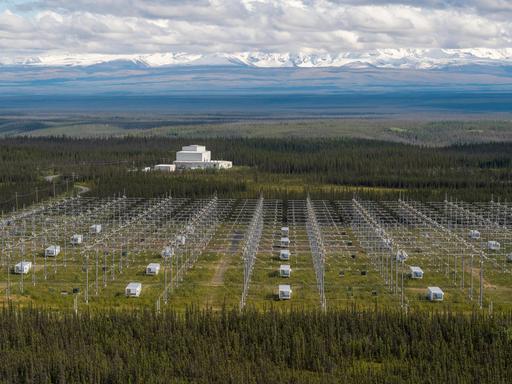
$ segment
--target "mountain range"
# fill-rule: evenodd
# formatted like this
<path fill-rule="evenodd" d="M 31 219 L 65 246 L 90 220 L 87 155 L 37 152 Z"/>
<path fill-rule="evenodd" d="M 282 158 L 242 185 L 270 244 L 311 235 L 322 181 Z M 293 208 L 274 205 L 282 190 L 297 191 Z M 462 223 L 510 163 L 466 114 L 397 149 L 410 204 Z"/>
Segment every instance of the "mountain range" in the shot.
<path fill-rule="evenodd" d="M 180 52 L 131 55 L 121 54 L 116 55 L 92 54 L 62 54 L 12 58 L 0 57 L 0 65 L 6 66 L 73 67 L 83 67 L 117 63 L 145 68 L 154 68 L 184 66 L 241 66 L 261 68 L 325 68 L 329 67 L 364 68 L 423 69 L 434 69 L 472 65 L 487 66 L 512 66 L 512 48 L 491 49 L 485 48 L 461 49 L 403 49 L 381 49 L 366 51 L 358 51 L 338 53 L 310 54 L 302 52 L 296 53 L 276 53 L 254 52 L 198 54 Z"/>

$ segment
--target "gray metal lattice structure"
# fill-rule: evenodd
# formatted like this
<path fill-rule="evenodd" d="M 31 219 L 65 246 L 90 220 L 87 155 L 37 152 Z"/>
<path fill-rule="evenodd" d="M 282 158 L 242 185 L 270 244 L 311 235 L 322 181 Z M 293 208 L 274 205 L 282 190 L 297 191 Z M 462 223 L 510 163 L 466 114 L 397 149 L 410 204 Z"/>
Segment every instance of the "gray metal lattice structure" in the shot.
<path fill-rule="evenodd" d="M 322 233 L 322 232 L 318 223 L 314 207 L 309 196 L 308 196 L 306 201 L 307 211 L 307 217 L 306 228 L 309 240 L 317 284 L 318 292 L 319 290 L 321 308 L 325 311 L 326 309 L 326 303 L 324 278 L 325 272 L 325 261 L 326 255 Z"/>
<path fill-rule="evenodd" d="M 256 256 L 258 251 L 261 238 L 263 231 L 263 226 L 264 220 L 263 216 L 264 204 L 264 200 L 262 196 L 259 199 L 255 209 L 249 226 L 246 233 L 242 256 L 244 263 L 243 289 L 240 304 L 240 309 L 245 307 L 252 273 L 256 259 Z"/>

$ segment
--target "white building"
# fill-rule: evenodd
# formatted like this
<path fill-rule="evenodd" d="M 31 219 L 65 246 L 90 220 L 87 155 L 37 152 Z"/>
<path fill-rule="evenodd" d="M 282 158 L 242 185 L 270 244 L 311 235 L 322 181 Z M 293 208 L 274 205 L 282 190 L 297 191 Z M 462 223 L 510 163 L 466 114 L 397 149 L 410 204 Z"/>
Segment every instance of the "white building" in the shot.
<path fill-rule="evenodd" d="M 475 240 L 481 239 L 480 238 L 480 232 L 477 230 L 470 230 L 468 235 L 470 239 Z"/>
<path fill-rule="evenodd" d="M 292 292 L 291 287 L 290 285 L 279 285 L 278 290 L 278 296 L 280 300 L 287 300 L 291 299 Z"/>
<path fill-rule="evenodd" d="M 280 277 L 284 277 L 286 278 L 290 277 L 291 273 L 291 269 L 290 265 L 280 265 L 280 269 L 279 271 Z"/>
<path fill-rule="evenodd" d="M 19 263 L 15 264 L 14 271 L 17 274 L 26 274 L 31 270 L 32 266 L 32 262 L 28 261 L 22 261 Z"/>
<path fill-rule="evenodd" d="M 288 237 L 289 235 L 289 227 L 282 227 L 281 230 L 281 235 L 284 237 Z"/>
<path fill-rule="evenodd" d="M 489 250 L 495 251 L 499 251 L 501 248 L 501 244 L 497 241 L 488 241 L 487 246 Z"/>
<path fill-rule="evenodd" d="M 443 301 L 444 297 L 444 292 L 438 287 L 428 287 L 427 290 L 427 296 L 428 300 L 433 301 Z"/>
<path fill-rule="evenodd" d="M 281 247 L 288 247 L 290 243 L 290 241 L 288 237 L 281 237 L 280 242 Z"/>
<path fill-rule="evenodd" d="M 206 147 L 201 145 L 191 145 L 187 146 L 183 146 L 181 151 L 177 151 L 176 158 L 174 162 L 176 169 L 225 169 L 232 168 L 232 162 L 223 160 L 211 160 L 211 152 L 206 150 Z"/>
<path fill-rule="evenodd" d="M 289 260 L 290 258 L 290 251 L 287 249 L 282 249 L 281 251 L 280 249 L 280 254 L 279 256 L 280 260 Z"/>
<path fill-rule="evenodd" d="M 142 289 L 142 284 L 137 282 L 131 282 L 126 286 L 125 291 L 125 293 L 127 297 L 139 297 L 141 293 Z"/>
<path fill-rule="evenodd" d="M 97 234 L 101 233 L 102 229 L 102 225 L 100 224 L 94 224 L 90 226 L 90 233 L 93 234 Z"/>
<path fill-rule="evenodd" d="M 45 256 L 48 257 L 56 257 L 59 253 L 60 255 L 61 248 L 59 245 L 52 245 L 45 249 Z"/>
<path fill-rule="evenodd" d="M 82 244 L 83 240 L 83 235 L 79 234 L 74 234 L 71 239 L 71 244 L 73 245 L 77 245 Z"/>
<path fill-rule="evenodd" d="M 158 274 L 160 270 L 160 264 L 158 263 L 151 263 L 147 265 L 146 270 L 146 275 L 158 275 Z"/>
<path fill-rule="evenodd" d="M 423 270 L 419 267 L 415 266 L 410 266 L 410 275 L 412 279 L 422 279 L 424 274 Z"/>
<path fill-rule="evenodd" d="M 176 165 L 172 164 L 158 164 L 154 166 L 154 170 L 156 171 L 165 172 L 174 172 L 176 169 Z"/>

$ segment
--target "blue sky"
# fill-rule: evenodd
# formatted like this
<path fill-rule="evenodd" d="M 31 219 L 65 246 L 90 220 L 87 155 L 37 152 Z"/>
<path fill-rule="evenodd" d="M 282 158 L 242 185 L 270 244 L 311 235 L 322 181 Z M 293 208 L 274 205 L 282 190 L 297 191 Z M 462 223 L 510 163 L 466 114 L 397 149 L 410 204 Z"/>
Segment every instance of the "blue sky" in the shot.
<path fill-rule="evenodd" d="M 512 48 L 512 0 L 294 0 L 105 0 L 101 1 L 83 0 L 0 0 L 0 57 L 66 54 L 131 54 L 165 52 L 181 52 L 198 53 L 255 51 L 276 52 L 334 53 L 389 48 Z"/>

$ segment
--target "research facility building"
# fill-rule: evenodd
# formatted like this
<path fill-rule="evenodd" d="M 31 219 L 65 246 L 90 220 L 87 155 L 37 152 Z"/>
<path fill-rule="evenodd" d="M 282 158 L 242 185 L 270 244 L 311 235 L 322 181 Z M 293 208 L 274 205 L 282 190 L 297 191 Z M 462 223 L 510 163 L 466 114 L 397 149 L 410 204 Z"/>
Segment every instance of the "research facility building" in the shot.
<path fill-rule="evenodd" d="M 232 162 L 223 160 L 211 160 L 211 152 L 207 150 L 205 146 L 199 145 L 191 145 L 187 146 L 183 146 L 181 151 L 177 152 L 174 164 L 177 170 L 196 169 L 225 169 L 232 168 Z"/>

